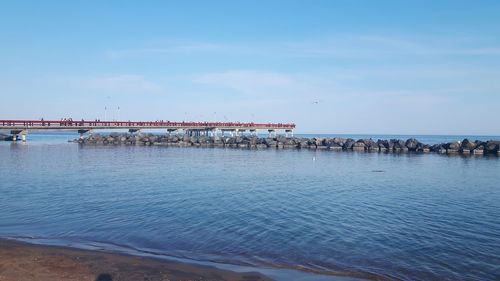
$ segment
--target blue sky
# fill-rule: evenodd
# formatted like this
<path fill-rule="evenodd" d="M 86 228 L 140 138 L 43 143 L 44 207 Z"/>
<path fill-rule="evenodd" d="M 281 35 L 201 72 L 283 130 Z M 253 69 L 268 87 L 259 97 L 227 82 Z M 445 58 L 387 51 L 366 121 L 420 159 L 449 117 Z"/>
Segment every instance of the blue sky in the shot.
<path fill-rule="evenodd" d="M 103 119 L 106 105 L 108 119 L 139 120 L 218 120 L 269 122 L 295 122 L 300 133 L 467 134 L 500 135 L 500 1 L 332 1 L 201 1 L 0 1 L 0 118 L 46 118 Z"/>

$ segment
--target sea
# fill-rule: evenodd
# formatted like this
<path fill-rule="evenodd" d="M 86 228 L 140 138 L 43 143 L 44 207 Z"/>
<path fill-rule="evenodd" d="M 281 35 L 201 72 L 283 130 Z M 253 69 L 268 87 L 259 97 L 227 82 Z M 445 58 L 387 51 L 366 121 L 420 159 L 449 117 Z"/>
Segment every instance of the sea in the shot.
<path fill-rule="evenodd" d="M 401 154 L 296 150 L 140 146 L 82 145 L 67 142 L 79 136 L 71 133 L 30 134 L 26 143 L 0 142 L 0 238 L 14 239 L 38 244 L 57 245 L 179 260 L 241 271 L 260 271 L 277 280 L 500 280 L 500 156 L 469 156 L 407 153 Z M 320 135 L 318 137 L 341 137 L 385 139 L 414 137 L 423 142 L 431 144 L 465 139 L 500 140 L 495 136 L 448 136 Z"/>

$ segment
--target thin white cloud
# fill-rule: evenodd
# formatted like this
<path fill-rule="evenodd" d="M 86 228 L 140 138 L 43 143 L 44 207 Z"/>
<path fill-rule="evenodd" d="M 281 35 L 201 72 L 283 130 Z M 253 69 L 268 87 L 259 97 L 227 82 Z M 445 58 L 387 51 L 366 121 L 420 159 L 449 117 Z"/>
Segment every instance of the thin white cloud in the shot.
<path fill-rule="evenodd" d="M 161 91 L 161 87 L 157 84 L 147 79 L 141 75 L 137 75 L 121 74 L 123 75 L 118 75 L 91 79 L 84 82 L 84 86 L 96 90 L 108 91 L 112 92 L 133 93 L 141 94 L 142 93 L 149 93 Z"/>
<path fill-rule="evenodd" d="M 246 94 L 257 95 L 266 95 L 274 91 L 278 93 L 291 88 L 296 83 L 293 78 L 289 75 L 273 72 L 268 72 L 244 70 L 230 70 L 232 71 L 208 73 L 200 75 L 194 78 L 193 82 L 197 83 L 208 84 L 215 86 L 227 88 Z"/>
<path fill-rule="evenodd" d="M 202 74 L 195 76 L 192 82 L 196 84 L 202 84 L 204 90 L 218 91 L 219 88 L 221 92 L 243 94 L 253 98 L 264 99 L 277 99 L 286 98 L 311 102 L 319 99 L 323 100 L 350 99 L 368 99 L 389 100 L 410 99 L 423 101 L 425 100 L 439 102 L 446 100 L 450 96 L 475 91 L 489 89 L 489 87 L 484 88 L 466 81 L 452 86 L 448 83 L 427 85 L 416 88 L 412 86 L 410 90 L 405 83 L 397 85 L 391 81 L 405 77 L 417 76 L 417 80 L 426 79 L 428 75 L 425 69 L 411 70 L 399 77 L 400 70 L 382 70 L 380 74 L 376 69 L 369 72 L 350 70 L 344 73 L 340 68 L 335 71 L 316 75 L 305 75 L 249 70 L 232 70 Z M 443 77 L 460 75 L 462 77 L 466 75 L 461 72 L 455 73 L 451 71 Z M 419 72 L 424 72 L 426 76 L 418 76 Z"/>
<path fill-rule="evenodd" d="M 447 53 L 451 54 L 460 55 L 500 55 L 500 47 L 482 47 L 477 48 L 459 49 L 443 50 L 443 53 Z"/>
<path fill-rule="evenodd" d="M 217 43 L 209 42 L 182 42 L 184 41 L 161 43 L 153 47 L 128 48 L 108 51 L 104 54 L 109 58 L 115 59 L 157 57 L 172 55 L 187 55 L 208 54 L 225 56 L 230 55 L 257 56 L 290 57 L 326 57 L 358 59 L 375 59 L 390 56 L 404 56 L 408 55 L 425 56 L 500 56 L 500 46 L 484 44 L 473 39 L 453 38 L 454 37 L 412 39 L 402 36 L 364 35 L 342 35 L 301 41 L 282 41 Z"/>
<path fill-rule="evenodd" d="M 134 57 L 157 56 L 173 54 L 180 54 L 184 53 L 186 54 L 211 52 L 220 51 L 226 48 L 226 46 L 210 43 L 202 42 L 197 43 L 177 44 L 168 44 L 168 46 L 153 47 L 145 48 L 130 49 L 110 50 L 105 53 L 106 56 L 112 59 L 116 59 Z"/>
<path fill-rule="evenodd" d="M 316 57 L 329 57 L 358 58 L 362 59 L 369 58 L 383 58 L 387 56 L 403 56 L 407 55 L 424 56 L 441 56 L 445 55 L 454 56 L 475 56 L 479 55 L 490 56 L 495 56 L 500 55 L 500 47 L 496 46 L 483 46 L 479 43 L 472 40 L 466 42 L 453 38 L 443 38 L 437 39 L 431 38 L 416 40 L 403 37 L 368 35 L 360 35 L 358 36 L 348 36 L 317 40 L 298 42 L 291 42 L 284 44 L 283 48 L 288 54 L 305 57 L 311 56 Z"/>

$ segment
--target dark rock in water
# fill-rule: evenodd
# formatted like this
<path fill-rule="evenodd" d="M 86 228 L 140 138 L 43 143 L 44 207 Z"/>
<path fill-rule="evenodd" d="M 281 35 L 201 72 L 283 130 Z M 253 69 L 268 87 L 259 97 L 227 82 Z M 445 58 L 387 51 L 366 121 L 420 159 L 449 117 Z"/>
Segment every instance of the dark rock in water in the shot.
<path fill-rule="evenodd" d="M 13 137 L 12 135 L 0 134 L 0 141 L 13 141 Z"/>
<path fill-rule="evenodd" d="M 366 146 L 364 142 L 362 141 L 364 140 L 359 140 L 353 145 L 352 149 L 358 151 L 363 151 L 365 150 L 365 146 Z"/>
<path fill-rule="evenodd" d="M 336 143 L 332 144 L 330 147 L 329 145 L 329 149 L 339 151 L 340 151 L 344 148 L 339 144 Z"/>
<path fill-rule="evenodd" d="M 370 138 L 371 139 L 365 139 L 361 141 L 365 144 L 366 147 L 372 147 L 377 146 L 375 142 Z"/>
<path fill-rule="evenodd" d="M 309 144 L 309 142 L 307 141 L 301 141 L 299 144 L 299 148 L 308 148 Z"/>
<path fill-rule="evenodd" d="M 380 140 L 380 138 L 377 142 L 379 149 L 389 149 L 389 142 L 386 140 Z"/>
<path fill-rule="evenodd" d="M 466 154 L 467 155 L 471 153 L 471 150 L 464 148 L 463 148 L 459 151 L 463 154 Z"/>
<path fill-rule="evenodd" d="M 409 139 L 405 142 L 405 146 L 411 151 L 416 151 L 417 147 L 419 144 L 419 143 L 416 139 L 412 138 L 410 139 Z"/>
<path fill-rule="evenodd" d="M 356 142 L 352 139 L 347 139 L 345 143 L 344 144 L 343 148 L 346 149 L 352 149 L 352 148 Z"/>
<path fill-rule="evenodd" d="M 385 140 L 379 140 L 381 139 L 377 140 L 377 142 L 378 148 L 380 152 L 385 152 L 391 149 L 390 146 L 389 141 Z"/>
<path fill-rule="evenodd" d="M 354 145 L 353 149 L 359 150 L 363 150 L 360 148 L 364 148 L 364 150 L 369 151 L 378 151 L 378 144 L 374 141 L 371 139 L 361 139 L 363 140 L 358 140 Z"/>
<path fill-rule="evenodd" d="M 451 143 L 447 143 L 445 147 L 447 149 L 453 150 L 457 150 L 460 149 L 461 145 L 460 142 L 449 142 Z"/>
<path fill-rule="evenodd" d="M 444 145 L 442 144 L 437 144 L 432 146 L 431 146 L 430 150 L 434 152 L 441 153 L 439 154 L 444 154 L 446 153 L 446 149 Z"/>
<path fill-rule="evenodd" d="M 323 144 L 324 145 L 328 147 L 330 147 L 335 144 L 333 140 L 334 139 L 324 139 Z"/>
<path fill-rule="evenodd" d="M 464 139 L 461 144 L 461 148 L 464 149 L 468 150 L 472 150 L 478 145 L 475 143 L 471 142 L 467 139 Z"/>
<path fill-rule="evenodd" d="M 275 140 L 268 140 L 267 143 L 270 147 L 277 147 L 278 142 Z"/>
<path fill-rule="evenodd" d="M 337 137 L 332 140 L 334 144 L 336 144 L 342 147 L 343 147 L 345 143 L 348 140 L 344 138 L 339 138 Z"/>
<path fill-rule="evenodd" d="M 430 150 L 433 152 L 437 152 L 438 150 L 442 148 L 442 145 L 438 144 L 433 144 L 435 145 L 430 146 Z"/>
<path fill-rule="evenodd" d="M 392 150 L 397 152 L 401 152 L 403 149 L 407 149 L 405 141 L 401 140 L 392 139 L 391 141 L 392 145 Z"/>
<path fill-rule="evenodd" d="M 476 155 L 480 155 L 484 154 L 484 147 L 481 145 L 477 146 L 473 151 L 473 154 Z"/>
<path fill-rule="evenodd" d="M 487 141 L 485 147 L 485 152 L 488 153 L 496 153 L 498 150 L 499 146 L 499 142 L 495 141 Z"/>

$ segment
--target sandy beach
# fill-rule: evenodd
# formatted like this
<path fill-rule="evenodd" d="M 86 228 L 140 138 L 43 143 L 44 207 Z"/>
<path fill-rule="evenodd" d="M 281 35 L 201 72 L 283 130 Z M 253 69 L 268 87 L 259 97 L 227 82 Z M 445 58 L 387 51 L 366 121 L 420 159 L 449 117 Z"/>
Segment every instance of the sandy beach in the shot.
<path fill-rule="evenodd" d="M 63 247 L 35 245 L 9 240 L 0 240 L 0 281 L 26 281 L 30 280 L 45 281 L 52 281 L 56 280 L 63 281 L 75 280 L 82 281 L 110 281 L 133 280 L 163 281 L 170 280 L 206 280 L 214 281 L 218 280 L 231 281 L 243 280 L 248 281 L 261 281 L 272 280 L 258 273 L 238 273 L 207 267 L 154 259 L 94 251 L 82 250 Z"/>

